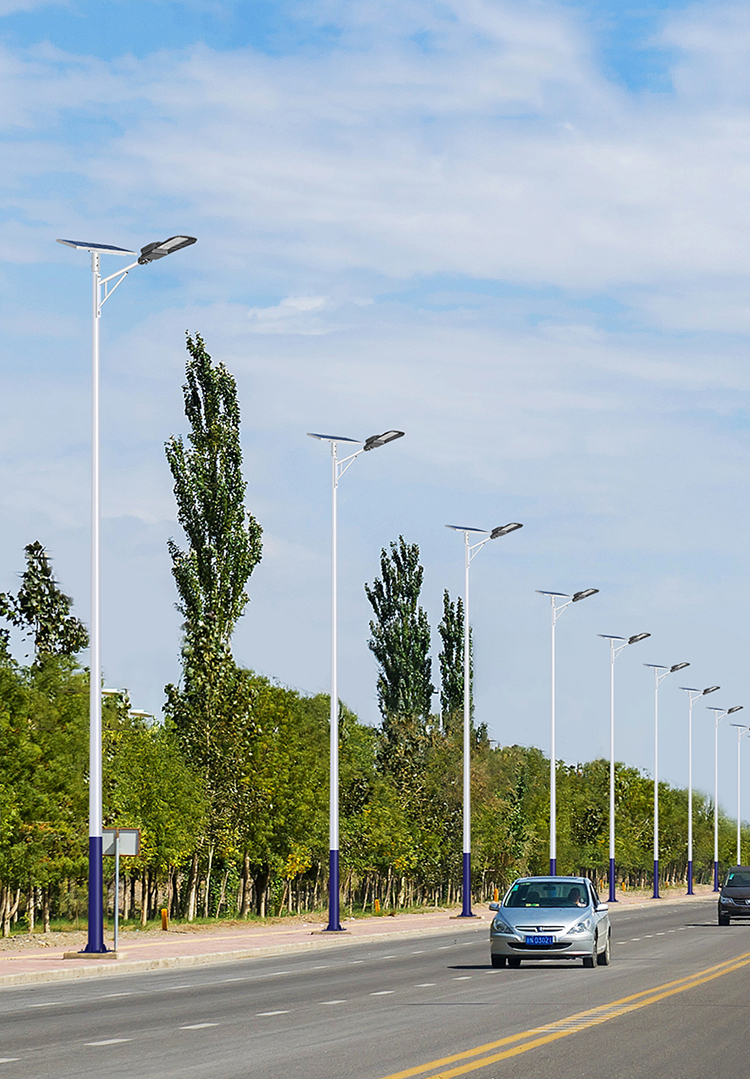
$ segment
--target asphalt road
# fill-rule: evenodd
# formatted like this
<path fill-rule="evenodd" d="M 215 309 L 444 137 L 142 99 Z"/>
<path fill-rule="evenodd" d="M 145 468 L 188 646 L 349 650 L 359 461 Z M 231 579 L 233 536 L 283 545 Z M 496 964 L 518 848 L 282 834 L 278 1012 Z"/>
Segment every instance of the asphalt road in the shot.
<path fill-rule="evenodd" d="M 406 1071 L 414 1079 L 471 1075 L 478 1079 L 577 1079 L 588 1075 L 633 1079 L 665 1072 L 689 1079 L 718 1071 L 734 1076 L 747 1075 L 750 1044 L 750 924 L 717 927 L 714 902 L 613 910 L 613 961 L 611 967 L 586 970 L 579 965 L 526 963 L 518 970 L 494 970 L 488 965 L 488 921 L 447 936 L 424 937 L 204 967 L 0 989 L 0 1079 L 62 1079 L 104 1076 L 108 1079 L 245 1079 L 383 1079 Z"/>

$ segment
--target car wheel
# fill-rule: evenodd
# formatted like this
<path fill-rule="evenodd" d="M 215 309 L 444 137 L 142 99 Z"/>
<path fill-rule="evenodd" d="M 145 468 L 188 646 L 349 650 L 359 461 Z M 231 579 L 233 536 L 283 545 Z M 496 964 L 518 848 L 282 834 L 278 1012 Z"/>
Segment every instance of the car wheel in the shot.
<path fill-rule="evenodd" d="M 517 957 L 512 956 L 507 958 L 507 965 L 511 968 L 520 968 L 521 964 L 521 959 Z"/>
<path fill-rule="evenodd" d="M 506 965 L 506 957 L 498 955 L 492 954 L 490 958 L 491 958 L 491 963 L 493 968 L 504 968 Z"/>
<path fill-rule="evenodd" d="M 718 924 L 721 926 L 730 926 L 730 919 L 729 915 L 719 913 L 718 918 Z"/>
<path fill-rule="evenodd" d="M 592 969 L 596 966 L 598 957 L 597 948 L 598 946 L 597 941 L 597 937 L 595 937 L 591 954 L 583 957 L 582 963 L 584 968 Z"/>
<path fill-rule="evenodd" d="M 598 965 L 606 966 L 610 964 L 611 960 L 611 934 L 609 931 L 607 934 L 605 947 L 603 951 L 597 955 L 597 961 Z"/>

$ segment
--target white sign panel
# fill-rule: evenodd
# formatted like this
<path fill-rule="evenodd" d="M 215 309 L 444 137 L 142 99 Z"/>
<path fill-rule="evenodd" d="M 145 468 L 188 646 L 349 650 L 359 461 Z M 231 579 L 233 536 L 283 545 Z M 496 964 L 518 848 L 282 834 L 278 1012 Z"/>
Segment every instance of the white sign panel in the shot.
<path fill-rule="evenodd" d="M 115 836 L 119 834 L 119 856 L 139 856 L 140 842 L 140 830 L 124 828 L 115 829 L 105 828 L 103 832 L 103 856 L 115 856 Z"/>

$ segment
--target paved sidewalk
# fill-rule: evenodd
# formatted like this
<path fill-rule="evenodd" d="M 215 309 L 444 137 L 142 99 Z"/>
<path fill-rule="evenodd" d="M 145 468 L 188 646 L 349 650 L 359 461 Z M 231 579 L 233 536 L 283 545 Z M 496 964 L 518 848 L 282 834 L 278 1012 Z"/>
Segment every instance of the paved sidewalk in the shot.
<path fill-rule="evenodd" d="M 155 929 L 142 932 L 128 930 L 120 934 L 118 956 L 66 960 L 63 954 L 84 946 L 84 934 L 70 934 L 69 941 L 60 942 L 61 934 L 55 934 L 55 946 L 44 946 L 44 936 L 26 942 L 23 948 L 5 946 L 0 940 L 0 987 L 29 983 L 54 981 L 214 963 L 300 951 L 346 947 L 352 944 L 441 933 L 456 934 L 488 926 L 490 913 L 486 906 L 476 905 L 477 919 L 465 920 L 456 917 L 458 910 L 442 910 L 419 914 L 404 914 L 344 920 L 345 933 L 323 933 L 325 922 L 282 921 L 277 923 L 204 926 L 176 926 L 165 932 Z M 642 893 L 620 893 L 613 914 L 622 909 L 701 901 L 713 896 L 710 885 L 696 886 L 696 895 L 690 897 L 676 892 L 656 902 Z M 111 947 L 111 935 L 106 941 Z"/>

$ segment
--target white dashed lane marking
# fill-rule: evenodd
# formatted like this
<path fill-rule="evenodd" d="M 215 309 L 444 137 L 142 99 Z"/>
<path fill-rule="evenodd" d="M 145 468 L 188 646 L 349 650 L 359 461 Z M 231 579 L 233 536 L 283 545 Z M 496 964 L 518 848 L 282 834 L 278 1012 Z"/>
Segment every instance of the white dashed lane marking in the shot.
<path fill-rule="evenodd" d="M 453 977 L 452 980 L 470 980 L 472 976 L 459 976 L 457 977 Z"/>
<path fill-rule="evenodd" d="M 21 1058 L 0 1058 L 0 1064 L 15 1062 L 16 1062 Z"/>
<path fill-rule="evenodd" d="M 83 1043 L 88 1046 L 105 1046 L 127 1042 L 133 1040 L 129 1038 L 115 1038 L 104 1040 L 90 1042 L 88 1043 Z"/>
<path fill-rule="evenodd" d="M 384 995 L 390 995 L 396 991 L 390 991 L 386 990 L 384 991 L 377 991 L 370 993 L 371 996 Z"/>
<path fill-rule="evenodd" d="M 65 1002 L 59 1001 L 48 1001 L 50 1002 L 37 1003 L 33 1003 L 28 1005 L 28 1007 L 33 1008 L 47 1007 L 51 1006 L 60 1005 Z"/>
<path fill-rule="evenodd" d="M 288 1010 L 276 1010 L 274 1011 L 270 1011 L 266 1012 L 256 1013 L 256 1016 L 273 1016 L 287 1014 L 289 1013 Z"/>
<path fill-rule="evenodd" d="M 321 1004 L 326 1005 L 335 1005 L 348 1002 L 343 999 L 335 999 L 321 1002 Z"/>
<path fill-rule="evenodd" d="M 201 1029 L 218 1026 L 220 1024 L 213 1022 L 205 1022 L 201 1023 L 193 1024 L 181 1026 L 180 1029 L 185 1030 L 194 1030 Z"/>
<path fill-rule="evenodd" d="M 419 983 L 414 987 L 432 987 L 436 985 L 436 983 Z"/>

